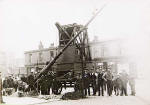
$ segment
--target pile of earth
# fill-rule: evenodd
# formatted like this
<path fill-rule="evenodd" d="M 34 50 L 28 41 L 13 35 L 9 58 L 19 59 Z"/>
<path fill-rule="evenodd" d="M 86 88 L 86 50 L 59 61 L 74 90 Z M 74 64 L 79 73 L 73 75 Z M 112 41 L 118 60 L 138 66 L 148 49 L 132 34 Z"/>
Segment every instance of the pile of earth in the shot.
<path fill-rule="evenodd" d="M 67 92 L 69 93 L 65 93 L 62 97 L 61 99 L 64 100 L 70 100 L 68 99 L 72 100 L 75 100 L 83 98 L 87 98 L 81 94 L 83 93 L 81 92 Z"/>

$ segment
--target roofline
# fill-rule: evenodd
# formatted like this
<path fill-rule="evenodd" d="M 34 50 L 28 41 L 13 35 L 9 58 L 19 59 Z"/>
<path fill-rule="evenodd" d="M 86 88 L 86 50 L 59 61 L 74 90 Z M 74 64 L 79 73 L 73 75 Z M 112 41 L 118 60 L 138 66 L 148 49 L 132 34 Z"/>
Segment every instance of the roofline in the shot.
<path fill-rule="evenodd" d="M 34 50 L 26 51 L 25 50 L 24 54 L 31 53 L 44 51 L 53 50 L 57 49 L 57 47 L 49 47 L 51 48 L 46 48 Z"/>
<path fill-rule="evenodd" d="M 111 39 L 109 40 L 97 41 L 94 42 L 94 41 L 89 42 L 89 44 L 101 44 L 99 43 L 103 44 L 102 43 L 104 44 L 109 42 L 110 43 L 111 42 L 122 41 L 126 39 Z"/>
<path fill-rule="evenodd" d="M 31 53 L 39 52 L 44 51 L 53 50 L 58 49 L 58 45 L 57 47 L 52 47 L 40 49 L 35 50 L 25 51 L 24 54 Z M 97 41 L 95 42 L 93 41 L 89 42 L 89 44 L 107 44 L 105 43 L 109 42 L 122 41 L 126 39 L 112 39 L 110 40 Z"/>

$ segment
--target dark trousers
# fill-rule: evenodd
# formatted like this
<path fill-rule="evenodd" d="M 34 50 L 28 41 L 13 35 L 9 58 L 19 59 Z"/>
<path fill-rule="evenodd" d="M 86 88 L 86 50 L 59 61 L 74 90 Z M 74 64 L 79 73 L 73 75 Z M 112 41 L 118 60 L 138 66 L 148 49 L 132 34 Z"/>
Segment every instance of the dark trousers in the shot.
<path fill-rule="evenodd" d="M 3 103 L 2 92 L 0 89 L 0 104 Z"/>
<path fill-rule="evenodd" d="M 107 93 L 110 97 L 112 94 L 112 81 L 111 80 L 107 80 Z"/>
<path fill-rule="evenodd" d="M 44 95 L 48 95 L 48 88 L 44 87 L 41 87 L 41 94 Z"/>
<path fill-rule="evenodd" d="M 96 83 L 94 83 L 96 82 L 92 83 L 93 95 L 96 95 Z"/>
<path fill-rule="evenodd" d="M 28 90 L 31 91 L 35 90 L 35 87 L 33 85 L 29 85 Z"/>
<path fill-rule="evenodd" d="M 45 90 L 41 90 L 41 94 L 44 95 L 48 94 L 47 93 Z"/>
<path fill-rule="evenodd" d="M 64 81 L 64 88 L 66 89 L 67 88 L 66 83 L 66 81 Z"/>
<path fill-rule="evenodd" d="M 87 92 L 90 97 L 90 86 L 84 89 L 84 91 L 85 97 L 87 94 Z"/>
<path fill-rule="evenodd" d="M 47 94 L 45 95 L 50 95 L 50 87 L 48 87 L 47 90 Z"/>
<path fill-rule="evenodd" d="M 119 86 L 112 86 L 114 87 L 115 95 L 118 96 L 119 94 Z"/>
<path fill-rule="evenodd" d="M 104 91 L 106 91 L 106 87 L 107 83 L 105 80 L 103 84 Z"/>
<path fill-rule="evenodd" d="M 17 91 L 18 85 L 15 85 L 14 87 L 15 89 L 15 93 Z"/>
<path fill-rule="evenodd" d="M 104 85 L 103 81 L 99 81 L 98 86 L 98 93 L 99 97 L 100 95 L 104 96 Z"/>

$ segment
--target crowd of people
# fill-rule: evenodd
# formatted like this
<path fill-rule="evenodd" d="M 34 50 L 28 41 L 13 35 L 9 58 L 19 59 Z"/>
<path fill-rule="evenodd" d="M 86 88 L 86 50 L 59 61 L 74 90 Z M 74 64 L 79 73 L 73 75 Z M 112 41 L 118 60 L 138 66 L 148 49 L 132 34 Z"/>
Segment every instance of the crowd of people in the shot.
<path fill-rule="evenodd" d="M 13 92 L 21 92 L 29 94 L 27 93 L 32 92 L 33 92 L 37 94 L 48 95 L 50 95 L 50 88 L 52 88 L 52 82 L 54 79 L 52 75 L 48 73 L 49 74 L 43 75 L 40 79 L 39 78 L 35 84 L 35 79 L 39 72 L 38 73 L 32 72 L 31 71 L 30 75 L 26 76 L 16 77 L 12 75 L 10 75 L 4 78 L 2 83 L 3 91 L 3 95 L 7 96 L 8 95 L 12 95 Z"/>
<path fill-rule="evenodd" d="M 84 94 L 87 95 L 91 95 L 90 92 L 91 94 L 91 89 L 89 88 L 92 88 L 92 91 L 93 95 L 104 96 L 105 91 L 109 97 L 110 96 L 114 93 L 117 97 L 119 95 L 122 96 L 128 96 L 128 90 L 127 86 L 128 82 L 131 90 L 131 95 L 135 96 L 135 77 L 131 76 L 133 75 L 128 75 L 124 69 L 121 73 L 117 74 L 118 73 L 112 73 L 111 70 L 106 70 L 108 71 L 102 70 L 98 73 L 91 73 L 85 72 L 84 79 L 83 78 L 84 88 L 83 86 Z M 82 87 L 82 79 L 81 75 L 76 78 L 78 78 L 75 84 L 75 91 L 80 91 Z"/>
<path fill-rule="evenodd" d="M 91 93 L 94 95 L 102 96 L 106 95 L 103 93 L 107 93 L 108 96 L 110 96 L 114 93 L 117 97 L 118 95 L 122 96 L 124 95 L 127 96 L 128 94 L 128 90 L 127 86 L 128 82 L 131 88 L 131 95 L 135 96 L 135 78 L 125 72 L 125 70 L 118 74 L 116 73 L 112 73 L 111 70 L 101 70 L 100 72 L 96 73 L 92 73 L 85 71 L 84 76 L 82 74 L 76 75 L 76 77 L 74 85 L 74 89 L 75 91 L 79 91 L 84 90 L 84 94 L 87 95 L 91 95 Z M 15 92 L 19 92 L 17 91 L 21 90 L 24 92 L 36 91 L 39 94 L 46 95 L 50 95 L 50 89 L 52 89 L 52 93 L 59 94 L 59 95 L 62 89 L 62 83 L 59 83 L 61 82 L 55 80 L 53 75 L 50 73 L 47 74 L 42 76 L 35 84 L 35 82 L 34 80 L 38 74 L 37 72 L 36 74 L 32 72 L 31 73 L 30 75 L 25 77 L 25 76 L 20 78 L 12 76 L 5 77 L 5 78 L 3 81 L 3 95 L 11 95 L 12 93 L 12 88 Z M 66 85 L 65 83 L 64 83 L 63 82 L 64 89 Z M 60 92 L 57 91 L 59 91 L 58 88 L 61 88 Z M 72 81 L 71 84 L 69 85 L 72 85 Z M 83 76 L 83 78 L 81 77 Z M 92 89 L 92 93 L 91 91 Z"/>
<path fill-rule="evenodd" d="M 7 96 L 8 95 L 12 95 L 13 92 L 17 92 L 17 91 L 21 85 L 24 85 L 22 84 L 26 85 L 24 82 L 17 77 L 11 76 L 13 75 L 8 75 L 10 76 L 6 76 L 3 80 L 2 86 L 3 88 L 3 95 Z"/>

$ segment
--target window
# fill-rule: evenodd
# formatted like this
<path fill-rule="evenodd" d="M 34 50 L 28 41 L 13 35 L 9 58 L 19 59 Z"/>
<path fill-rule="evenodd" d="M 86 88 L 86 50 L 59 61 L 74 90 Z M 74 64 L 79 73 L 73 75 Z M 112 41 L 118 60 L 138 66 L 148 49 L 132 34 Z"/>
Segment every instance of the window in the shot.
<path fill-rule="evenodd" d="M 32 54 L 29 54 L 29 63 L 33 62 L 32 61 Z"/>
<path fill-rule="evenodd" d="M 42 53 L 40 51 L 39 56 L 39 60 L 41 63 L 42 59 Z"/>
<path fill-rule="evenodd" d="M 105 49 L 103 45 L 101 48 L 101 56 L 104 57 L 105 51 Z"/>
<path fill-rule="evenodd" d="M 50 57 L 53 57 L 54 59 L 54 51 L 50 51 Z"/>

